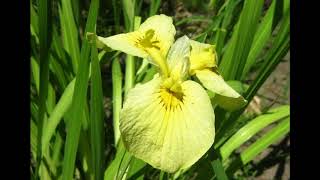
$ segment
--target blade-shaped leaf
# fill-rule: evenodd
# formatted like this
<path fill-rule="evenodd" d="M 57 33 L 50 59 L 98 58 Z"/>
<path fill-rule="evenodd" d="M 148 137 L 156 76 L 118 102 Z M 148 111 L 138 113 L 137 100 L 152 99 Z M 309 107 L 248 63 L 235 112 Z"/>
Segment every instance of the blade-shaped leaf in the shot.
<path fill-rule="evenodd" d="M 218 158 L 212 161 L 212 166 L 214 170 L 216 177 L 217 180 L 228 180 L 228 178 L 224 170 L 224 168 L 222 164 L 220 159 Z"/>
<path fill-rule="evenodd" d="M 104 176 L 104 180 L 108 180 L 113 179 L 118 180 L 122 180 L 123 177 L 126 171 L 129 166 L 132 156 L 126 151 L 124 146 L 121 140 L 120 139 L 117 147 L 117 151 L 116 155 L 114 159 L 105 171 Z"/>
<path fill-rule="evenodd" d="M 256 1 L 249 0 L 245 0 L 243 8 L 238 22 L 234 29 L 230 44 L 226 50 L 225 54 L 223 55 L 222 60 L 220 65 L 220 69 L 221 73 L 226 80 L 239 79 L 241 74 L 247 58 L 253 39 L 255 33 L 257 28 L 258 23 L 262 10 L 264 0 L 254 0 Z"/>
<path fill-rule="evenodd" d="M 290 131 L 290 118 L 287 118 L 279 123 L 278 125 L 271 130 L 261 138 L 251 145 L 244 151 L 240 154 L 243 164 L 245 164 L 252 160 L 261 152 L 270 145 L 277 141 Z"/>
<path fill-rule="evenodd" d="M 233 17 L 235 15 L 234 11 L 238 5 L 241 1 L 238 0 L 234 1 L 228 0 L 230 1 L 226 1 L 225 7 L 225 11 L 223 13 L 223 19 L 221 25 L 217 31 L 215 38 L 216 50 L 219 58 L 222 51 L 222 49 L 225 43 L 225 39 L 227 35 L 227 29 L 231 22 Z"/>
<path fill-rule="evenodd" d="M 83 118 L 82 113 L 85 107 L 86 98 L 88 82 L 89 68 L 89 59 L 90 47 L 88 42 L 85 38 L 82 43 L 81 56 L 79 66 L 79 72 L 78 70 L 76 78 L 74 95 L 72 99 L 72 116 L 71 121 L 67 123 L 67 134 L 65 148 L 64 153 L 64 157 L 62 173 L 62 180 L 68 180 L 72 179 L 74 170 L 76 156 L 81 127 L 82 118 Z M 85 33 L 90 32 L 94 32 L 99 8 L 99 0 L 93 0 L 90 5 L 89 14 L 86 26 L 86 30 Z"/>
<path fill-rule="evenodd" d="M 49 76 L 49 61 L 48 54 L 51 41 L 50 24 L 50 15 L 51 3 L 46 0 L 40 0 L 39 3 L 39 32 L 40 54 L 40 70 L 39 77 L 40 75 L 39 86 L 39 99 L 40 97 L 39 113 L 38 115 L 39 117 L 37 125 L 37 130 L 38 134 L 37 138 L 37 166 L 36 171 L 38 174 L 39 167 L 41 163 L 42 156 L 41 145 L 42 141 L 41 140 L 43 129 L 43 125 L 45 120 L 46 114 L 46 101 L 48 92 Z"/>
<path fill-rule="evenodd" d="M 228 175 L 229 174 L 232 175 L 235 171 L 249 162 L 255 158 L 255 157 L 269 146 L 274 143 L 278 141 L 290 131 L 290 118 L 286 118 L 280 122 L 273 128 L 255 142 L 245 149 L 240 155 L 237 159 L 232 162 L 226 171 Z"/>
<path fill-rule="evenodd" d="M 75 21 L 72 7 L 72 3 L 71 0 L 62 0 L 62 6 L 60 11 L 59 11 L 62 30 L 64 47 L 70 56 L 72 61 L 73 71 L 77 73 L 78 66 L 78 62 L 80 59 L 80 53 L 78 35 L 78 30 Z"/>
<path fill-rule="evenodd" d="M 261 22 L 258 28 L 253 41 L 251 50 L 250 50 L 247 61 L 244 68 L 242 75 L 242 79 L 245 78 L 250 69 L 255 62 L 257 57 L 263 48 L 266 44 L 271 35 L 271 34 L 274 29 L 274 24 L 276 24 L 277 23 L 275 15 L 276 13 L 276 7 L 281 3 L 283 2 L 279 1 L 273 1 Z M 284 15 L 285 13 L 288 9 L 284 9 Z M 289 7 L 285 7 L 283 8 L 287 8 Z M 288 2 L 287 0 L 285 1 Z"/>
<path fill-rule="evenodd" d="M 225 136 L 226 132 L 232 128 L 241 114 L 242 114 L 254 96 L 262 85 L 287 53 L 289 49 L 290 45 L 290 20 L 289 11 L 287 11 L 285 15 L 281 21 L 279 30 L 277 35 L 272 43 L 272 47 L 267 53 L 264 58 L 264 63 L 261 68 L 260 72 L 258 73 L 257 77 L 249 87 L 244 96 L 244 97 L 248 102 L 246 106 L 239 110 L 231 114 L 231 116 L 223 122 L 222 126 L 217 131 L 216 138 L 217 140 L 215 146 L 216 148 L 222 144 L 229 136 Z M 233 132 L 229 133 L 232 134 Z"/>
<path fill-rule="evenodd" d="M 91 144 L 91 154 L 93 157 L 93 173 L 96 180 L 102 180 L 104 167 L 103 166 L 103 161 L 104 139 L 104 135 L 103 126 L 104 128 L 103 119 L 104 119 L 103 114 L 103 103 L 102 82 L 101 77 L 100 66 L 98 58 L 98 54 L 96 46 L 96 43 L 92 43 L 91 54 L 91 90 L 90 113 L 90 122 Z"/>
<path fill-rule="evenodd" d="M 271 110 L 265 114 L 259 116 L 252 120 L 234 134 L 227 142 L 223 144 L 219 150 L 221 156 L 223 161 L 227 159 L 231 153 L 258 132 L 270 124 L 285 117 L 289 116 L 290 113 L 289 106 L 285 105 Z"/>

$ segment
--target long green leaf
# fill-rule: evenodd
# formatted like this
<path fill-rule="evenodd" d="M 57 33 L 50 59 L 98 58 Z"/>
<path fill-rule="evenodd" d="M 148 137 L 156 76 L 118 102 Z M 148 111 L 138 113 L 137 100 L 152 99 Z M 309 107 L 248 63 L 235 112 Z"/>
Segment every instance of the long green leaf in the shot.
<path fill-rule="evenodd" d="M 60 159 L 62 156 L 61 150 L 62 148 L 63 142 L 62 138 L 59 134 L 58 131 L 55 136 L 55 141 L 53 146 L 52 161 L 54 162 L 55 166 L 59 166 L 60 165 L 59 162 L 60 164 Z"/>
<path fill-rule="evenodd" d="M 272 45 L 273 48 L 266 54 L 265 61 L 263 65 L 262 66 L 261 70 L 257 76 L 257 77 L 246 93 L 245 98 L 251 100 L 258 90 L 276 67 L 287 53 L 289 49 L 290 45 L 290 14 L 289 16 L 290 11 L 287 11 L 282 21 L 282 23 L 278 33 Z"/>
<path fill-rule="evenodd" d="M 103 101 L 102 84 L 100 68 L 98 57 L 98 51 L 97 53 L 96 43 L 93 43 L 91 51 L 91 90 L 90 113 L 90 120 L 91 146 L 91 151 L 93 158 L 93 171 L 95 179 L 98 180 L 102 179 L 104 167 L 103 166 L 103 160 L 104 140 L 104 135 L 103 126 L 104 128 L 103 119 L 104 119 L 103 114 Z"/>
<path fill-rule="evenodd" d="M 45 128 L 42 139 L 42 149 L 44 152 L 48 148 L 50 140 L 54 133 L 58 124 L 60 123 L 60 121 L 64 115 L 69 109 L 70 105 L 71 106 L 74 89 L 75 79 L 73 81 L 69 83 L 69 84 L 62 95 L 57 104 L 53 110 L 48 120 L 48 122 Z"/>
<path fill-rule="evenodd" d="M 127 180 L 128 179 L 143 180 L 144 178 L 144 173 L 145 173 L 147 169 L 146 164 L 145 162 L 139 159 L 132 157 L 132 158 L 128 172 L 127 176 Z"/>
<path fill-rule="evenodd" d="M 93 179 L 94 173 L 93 167 L 94 168 L 93 162 L 90 145 L 90 138 L 87 133 L 87 131 L 84 131 L 82 128 L 80 135 L 79 143 L 78 148 L 78 157 L 80 162 L 81 160 L 81 167 L 79 164 L 78 168 L 82 168 L 84 172 L 84 179 Z"/>
<path fill-rule="evenodd" d="M 152 16 L 156 14 L 161 4 L 161 0 L 154 0 L 149 3 L 151 3 L 150 6 L 149 12 L 149 16 Z"/>
<path fill-rule="evenodd" d="M 33 34 L 37 37 L 39 34 L 39 20 L 38 15 L 35 11 L 33 4 L 32 6 L 32 1 L 30 1 L 30 13 L 31 25 L 30 23 L 31 27 L 31 33 L 35 33 Z"/>
<path fill-rule="evenodd" d="M 50 57 L 50 61 L 49 68 L 52 73 L 52 76 L 55 77 L 57 83 L 56 83 L 59 88 L 57 88 L 61 91 L 60 92 L 64 90 L 66 87 L 68 83 L 64 73 L 64 71 L 63 69 L 57 61 L 58 60 L 54 59 L 51 55 Z"/>
<path fill-rule="evenodd" d="M 81 127 L 81 122 L 83 117 L 81 112 L 83 112 L 85 106 L 84 105 L 86 100 L 87 88 L 88 84 L 89 64 L 89 59 L 90 47 L 87 39 L 84 39 L 82 45 L 80 62 L 79 67 L 76 78 L 74 95 L 72 101 L 72 117 L 71 121 L 67 123 L 67 131 L 68 129 L 66 140 L 62 173 L 62 180 L 71 180 L 73 176 L 74 169 L 77 150 L 80 133 Z M 86 30 L 85 33 L 90 32 L 94 32 L 99 8 L 99 0 L 93 0 L 90 5 L 89 14 L 86 26 Z"/>
<path fill-rule="evenodd" d="M 274 27 L 272 26 L 276 23 L 275 13 L 276 15 L 276 7 L 282 2 L 280 1 L 273 1 L 261 22 L 253 40 L 252 47 L 248 56 L 248 58 L 242 74 L 242 79 L 244 79 L 252 66 L 255 63 L 256 59 L 261 51 L 265 46 L 267 42 L 270 37 Z M 284 15 L 285 13 L 288 9 L 284 9 Z M 283 8 L 288 8 L 288 6 L 287 6 Z"/>
<path fill-rule="evenodd" d="M 238 22 L 234 29 L 230 44 L 222 58 L 221 64 L 220 65 L 220 69 L 221 73 L 226 80 L 236 79 L 236 80 L 240 79 L 242 71 L 244 66 L 249 52 L 258 23 L 262 10 L 264 0 L 245 0 L 243 8 Z"/>
<path fill-rule="evenodd" d="M 212 166 L 216 175 L 216 179 L 219 180 L 228 180 L 228 178 L 225 172 L 222 164 L 220 159 L 218 158 L 212 161 Z"/>
<path fill-rule="evenodd" d="M 253 83 L 249 87 L 244 96 L 248 102 L 246 106 L 239 110 L 231 114 L 231 116 L 223 122 L 223 125 L 217 131 L 216 137 L 217 141 L 215 145 L 216 148 L 222 144 L 229 136 L 225 136 L 226 132 L 232 128 L 236 122 L 236 121 L 244 111 L 256 93 L 265 81 L 277 66 L 285 55 L 286 55 L 289 49 L 290 45 L 290 28 L 289 30 L 290 20 L 289 11 L 287 11 L 285 15 L 281 21 L 279 30 L 277 35 L 272 43 L 272 47 L 267 53 L 264 58 L 264 63 L 261 67 L 261 69 Z"/>
<path fill-rule="evenodd" d="M 48 53 L 50 45 L 51 39 L 50 31 L 49 27 L 50 23 L 49 21 L 50 15 L 50 7 L 51 9 L 50 3 L 47 2 L 47 0 L 39 0 L 39 31 L 40 53 L 40 70 L 39 77 L 40 75 L 39 90 L 39 99 L 40 97 L 39 113 L 38 115 L 39 117 L 37 125 L 37 130 L 38 134 L 37 139 L 37 164 L 36 173 L 38 173 L 39 167 L 41 163 L 42 156 L 41 145 L 42 142 L 41 139 L 43 128 L 43 126 L 46 114 L 45 115 L 46 109 L 46 100 L 48 92 L 49 74 L 49 62 Z"/>
<path fill-rule="evenodd" d="M 241 1 L 237 0 L 235 1 L 231 0 L 228 0 L 227 2 L 226 0 L 225 11 L 223 14 L 223 20 L 221 26 L 217 31 L 215 39 L 216 49 L 219 58 L 222 51 L 223 46 L 225 43 L 225 39 L 227 35 L 227 29 L 230 24 L 233 17 L 235 15 L 234 11 L 237 6 Z"/>
<path fill-rule="evenodd" d="M 269 146 L 274 143 L 278 141 L 290 131 L 290 118 L 286 118 L 280 122 L 273 128 L 255 142 L 245 149 L 236 160 L 235 159 L 227 169 L 227 174 L 228 174 L 232 175 L 235 171 L 249 162 L 255 158 L 255 157 Z"/>
<path fill-rule="evenodd" d="M 42 139 L 42 148 L 43 150 L 49 146 L 50 139 L 52 138 L 56 129 L 62 118 L 69 109 L 71 105 L 74 92 L 74 87 L 76 79 L 74 78 L 67 86 L 63 93 L 62 94 L 58 102 L 54 108 L 48 120 L 47 124 L 44 128 L 44 133 Z M 102 56 L 99 60 L 100 61 L 102 60 Z M 89 74 L 89 78 L 91 76 L 90 72 Z M 111 58 L 112 59 L 115 57 Z"/>
<path fill-rule="evenodd" d="M 122 178 L 128 167 L 132 158 L 132 156 L 126 151 L 121 139 L 120 139 L 118 144 L 117 147 L 117 151 L 116 155 L 114 159 L 105 171 L 104 176 L 104 180 L 108 180 L 113 179 L 118 180 L 122 180 Z"/>
<path fill-rule="evenodd" d="M 77 0 L 71 0 L 73 13 L 74 15 L 75 22 L 77 27 L 81 26 L 80 25 L 80 3 L 82 3 L 81 1 Z"/>
<path fill-rule="evenodd" d="M 74 72 L 77 72 L 78 66 L 78 62 L 80 59 L 80 53 L 78 35 L 79 35 L 78 30 L 74 17 L 71 0 L 62 0 L 62 5 L 60 13 L 60 19 L 62 30 L 64 46 L 66 50 L 70 56 L 72 61 L 73 69 Z"/>
<path fill-rule="evenodd" d="M 74 74 L 73 72 L 72 61 L 68 55 L 67 57 L 67 53 L 63 47 L 63 42 L 62 44 L 61 38 L 58 33 L 57 27 L 55 26 L 53 26 L 52 31 L 52 37 L 53 35 L 52 43 L 52 47 L 50 52 L 51 54 L 58 63 L 58 64 L 62 66 L 63 69 L 67 79 L 65 80 L 69 81 L 72 79 L 67 75 L 72 75 L 72 77 L 73 79 Z"/>
<path fill-rule="evenodd" d="M 40 77 L 39 72 L 40 74 L 39 66 L 37 62 L 34 57 L 31 57 L 31 67 L 33 82 L 34 82 L 36 87 L 37 93 L 39 93 L 39 88 L 40 84 L 39 79 L 40 81 Z"/>
<path fill-rule="evenodd" d="M 50 115 L 54 108 L 56 104 L 56 96 L 55 91 L 52 85 L 51 84 L 50 82 L 48 85 L 48 93 L 46 102 L 47 110 L 48 115 Z"/>
<path fill-rule="evenodd" d="M 127 32 L 129 32 L 133 30 L 134 28 L 134 24 L 135 8 L 136 0 L 122 0 L 123 14 L 124 14 L 125 26 Z"/>
<path fill-rule="evenodd" d="M 224 144 L 223 144 L 219 150 L 221 156 L 223 161 L 227 159 L 231 153 L 258 132 L 270 124 L 285 117 L 289 116 L 290 113 L 289 106 L 285 105 L 280 107 L 271 110 L 265 114 L 259 116 L 252 120 L 243 127 L 236 133 Z"/>
<path fill-rule="evenodd" d="M 240 154 L 243 164 L 245 164 L 252 160 L 255 157 L 266 148 L 270 145 L 277 141 L 290 131 L 290 118 L 287 118 L 279 123 L 278 125 L 271 130 L 261 138 L 251 145 L 245 150 Z"/>
<path fill-rule="evenodd" d="M 251 66 L 254 64 L 257 57 L 260 52 L 265 45 L 267 41 L 271 35 L 273 26 L 272 26 L 275 13 L 275 11 L 276 3 L 280 1 L 273 1 L 267 12 L 259 26 L 253 40 L 252 47 L 249 53 L 242 75 L 242 77 L 245 77 L 247 74 Z"/>
<path fill-rule="evenodd" d="M 35 161 L 36 158 L 37 150 L 37 126 L 35 122 L 33 121 L 35 120 L 30 120 L 30 140 L 31 150 L 31 154 Z"/>
<path fill-rule="evenodd" d="M 118 34 L 120 31 L 120 17 L 119 19 L 120 15 L 119 2 L 118 0 L 112 0 L 113 13 L 115 25 L 115 32 Z"/>

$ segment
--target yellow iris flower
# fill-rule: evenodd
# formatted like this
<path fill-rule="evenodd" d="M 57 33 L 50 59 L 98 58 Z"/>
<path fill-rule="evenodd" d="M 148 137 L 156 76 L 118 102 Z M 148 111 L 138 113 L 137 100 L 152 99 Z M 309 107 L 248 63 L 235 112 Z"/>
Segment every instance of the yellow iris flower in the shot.
<path fill-rule="evenodd" d="M 215 52 L 215 46 L 208 44 L 200 43 L 196 41 L 190 40 L 191 47 L 192 47 L 190 59 L 191 67 L 190 65 L 189 74 L 191 75 L 195 75 L 200 81 L 204 87 L 213 92 L 216 93 L 214 100 L 218 105 L 227 110 L 232 111 L 236 110 L 244 106 L 247 102 L 243 97 L 229 86 L 224 80 L 222 76 L 218 73 L 217 64 L 217 56 Z"/>
<path fill-rule="evenodd" d="M 123 142 L 126 148 L 132 155 L 145 161 L 154 167 L 171 173 L 188 168 L 201 158 L 213 144 L 215 135 L 215 129 L 214 125 L 215 117 L 213 108 L 209 97 L 205 89 L 198 83 L 189 79 L 190 75 L 195 75 L 206 88 L 222 96 L 238 100 L 241 96 L 226 84 L 221 77 L 213 70 L 216 66 L 216 55 L 213 46 L 196 42 L 191 40 L 186 36 L 181 37 L 174 42 L 175 30 L 170 17 L 163 15 L 156 15 L 147 19 L 140 27 L 137 31 L 117 35 L 105 38 L 98 36 L 98 44 L 100 48 L 109 48 L 122 51 L 128 54 L 148 59 L 150 62 L 159 67 L 159 73 L 155 75 L 152 80 L 144 84 L 138 84 L 129 91 L 120 114 L 120 129 Z"/>

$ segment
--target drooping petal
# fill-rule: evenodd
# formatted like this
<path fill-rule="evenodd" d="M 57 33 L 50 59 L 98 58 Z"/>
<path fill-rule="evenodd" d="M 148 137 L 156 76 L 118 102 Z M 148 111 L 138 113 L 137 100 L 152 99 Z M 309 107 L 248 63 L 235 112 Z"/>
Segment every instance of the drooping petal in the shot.
<path fill-rule="evenodd" d="M 244 106 L 247 102 L 243 97 L 229 86 L 220 75 L 208 69 L 203 69 L 205 70 L 196 70 L 195 72 L 197 77 L 200 81 L 204 87 L 205 87 L 209 90 L 217 94 L 218 94 L 215 98 L 217 99 L 215 99 L 220 106 L 230 111 L 233 111 L 240 108 Z"/>
<path fill-rule="evenodd" d="M 192 40 L 190 40 L 190 43 L 192 48 L 190 58 L 190 69 L 189 71 L 191 75 L 194 75 L 196 70 L 201 70 L 207 68 L 216 67 L 217 65 L 217 56 L 215 50 L 215 46 L 208 44 L 202 43 Z"/>
<path fill-rule="evenodd" d="M 185 81 L 182 85 L 182 95 L 173 94 L 165 89 L 161 87 L 161 79 L 156 75 L 154 79 L 144 84 L 140 84 L 130 90 L 120 115 L 120 129 L 123 141 L 128 151 L 136 157 L 141 159 L 153 166 L 167 172 L 175 172 L 182 169 L 188 168 L 204 155 L 214 142 L 215 129 L 214 128 L 214 113 L 208 96 L 206 92 L 198 83 L 191 81 Z"/>

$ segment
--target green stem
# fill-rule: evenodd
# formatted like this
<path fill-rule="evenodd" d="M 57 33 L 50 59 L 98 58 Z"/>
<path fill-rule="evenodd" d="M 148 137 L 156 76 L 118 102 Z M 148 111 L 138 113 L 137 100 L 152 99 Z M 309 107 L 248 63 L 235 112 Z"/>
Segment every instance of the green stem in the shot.
<path fill-rule="evenodd" d="M 113 60 L 112 67 L 112 72 L 113 94 L 113 118 L 114 138 L 114 143 L 117 144 L 120 137 L 119 123 L 120 117 L 120 113 L 122 101 L 122 76 L 120 64 L 118 58 L 116 58 Z"/>
<path fill-rule="evenodd" d="M 127 94 L 130 89 L 134 86 L 135 72 L 135 62 L 134 62 L 135 60 L 133 56 L 129 55 L 127 55 L 126 59 L 125 76 L 125 88 L 124 86 L 125 95 Z"/>

